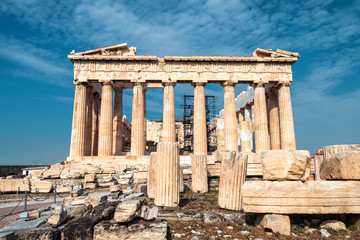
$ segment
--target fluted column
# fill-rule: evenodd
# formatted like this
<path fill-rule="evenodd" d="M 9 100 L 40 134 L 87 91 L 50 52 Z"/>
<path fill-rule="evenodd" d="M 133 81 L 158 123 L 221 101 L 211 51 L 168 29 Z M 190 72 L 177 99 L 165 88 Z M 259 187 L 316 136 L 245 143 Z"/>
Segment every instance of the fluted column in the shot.
<path fill-rule="evenodd" d="M 263 84 L 256 84 L 254 90 L 254 99 L 255 121 L 255 140 L 256 152 L 259 153 L 264 150 L 270 150 L 270 141 L 268 131 L 268 124 L 267 111 L 266 102 L 265 89 Z"/>
<path fill-rule="evenodd" d="M 251 122 L 249 120 L 249 115 L 247 115 L 247 119 L 245 115 L 250 113 L 247 113 L 245 108 L 240 110 L 239 118 L 240 128 L 240 140 L 241 152 L 247 153 L 251 152 L 251 133 L 250 126 Z"/>
<path fill-rule="evenodd" d="M 287 84 L 283 84 L 279 87 L 278 92 L 279 115 L 280 121 L 280 133 L 281 145 L 281 149 L 288 149 L 295 150 L 296 148 L 296 144 L 294 127 L 292 107 L 291 101 L 290 90 L 290 85 L 289 83 Z"/>
<path fill-rule="evenodd" d="M 177 143 L 160 142 L 157 146 L 156 159 L 156 166 L 158 167 L 156 175 L 156 186 L 154 203 L 158 206 L 171 207 L 175 207 L 179 204 L 180 198 L 180 172 L 179 149 L 179 144 Z"/>
<path fill-rule="evenodd" d="M 233 151 L 226 151 L 222 153 L 221 171 L 220 176 L 218 199 L 218 205 L 222 208 L 233 210 L 241 210 L 242 206 L 241 190 L 246 178 L 247 167 L 248 155 L 243 153 L 237 153 Z"/>
<path fill-rule="evenodd" d="M 100 118 L 99 131 L 99 135 L 98 156 L 112 156 L 113 132 L 113 88 L 110 81 L 103 83 L 102 90 L 101 107 Z"/>
<path fill-rule="evenodd" d="M 223 85 L 224 87 L 224 122 L 225 144 L 225 150 L 234 151 L 238 151 L 238 136 L 236 111 L 235 96 L 235 86 L 236 85 L 227 83 Z"/>
<path fill-rule="evenodd" d="M 144 87 L 142 83 L 136 83 L 133 88 L 133 94 L 132 115 L 131 138 L 131 155 L 135 156 L 139 156 L 144 155 L 145 149 L 145 142 L 144 137 L 145 139 L 144 124 L 144 92 L 143 94 Z"/>
<path fill-rule="evenodd" d="M 97 156 L 98 154 L 98 144 L 99 130 L 99 126 L 100 108 L 100 98 L 99 94 L 95 93 L 93 97 L 92 120 L 92 144 L 91 155 L 93 156 Z"/>
<path fill-rule="evenodd" d="M 147 121 L 146 117 L 147 109 L 146 98 L 147 86 L 145 86 L 143 90 L 144 100 L 144 151 L 146 151 L 147 143 Z"/>
<path fill-rule="evenodd" d="M 206 115 L 205 92 L 205 83 L 194 83 L 194 123 L 193 128 L 194 147 L 193 145 L 194 151 L 194 155 L 207 155 L 207 132 Z"/>
<path fill-rule="evenodd" d="M 122 143 L 123 134 L 122 130 L 123 126 L 122 120 L 123 110 L 123 103 L 122 105 L 123 99 L 123 87 L 121 86 L 116 86 L 115 88 L 114 86 L 115 96 L 114 110 L 113 123 L 113 155 L 120 155 L 122 151 L 123 141 Z"/>
<path fill-rule="evenodd" d="M 164 84 L 163 93 L 163 125 L 162 142 L 175 142 L 176 140 L 175 123 L 175 99 L 174 88 L 175 84 L 173 83 L 166 83 Z"/>
<path fill-rule="evenodd" d="M 92 142 L 92 126 L 93 120 L 92 122 L 93 108 L 93 93 L 92 88 L 91 86 L 87 86 L 87 91 L 86 110 L 86 120 L 85 139 L 85 156 L 91 156 Z"/>
<path fill-rule="evenodd" d="M 72 130 L 71 137 L 70 156 L 85 156 L 85 138 L 86 116 L 86 86 L 82 83 L 77 83 L 75 87 L 74 107 L 73 114 Z"/>
<path fill-rule="evenodd" d="M 208 192 L 207 162 L 207 156 L 205 155 L 192 155 L 191 157 L 192 183 L 192 191 L 195 192 L 202 192 L 200 193 Z"/>
<path fill-rule="evenodd" d="M 279 116 L 279 112 L 278 101 L 277 90 L 273 88 L 274 89 L 270 89 L 269 93 L 269 107 L 270 105 L 269 116 L 270 136 L 271 150 L 279 150 L 280 148 L 280 135 Z"/>

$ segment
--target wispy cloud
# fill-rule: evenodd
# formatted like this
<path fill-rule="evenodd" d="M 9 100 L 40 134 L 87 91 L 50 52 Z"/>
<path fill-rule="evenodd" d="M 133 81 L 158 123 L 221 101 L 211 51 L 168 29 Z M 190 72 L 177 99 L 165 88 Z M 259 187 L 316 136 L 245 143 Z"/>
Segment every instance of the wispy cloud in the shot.
<path fill-rule="evenodd" d="M 12 38 L 0 36 L 0 56 L 1 58 L 15 62 L 17 65 L 15 66 L 22 66 L 22 68 L 15 67 L 12 71 L 13 75 L 19 76 L 49 83 L 62 86 L 71 86 L 71 81 L 67 81 L 72 77 L 72 72 L 71 68 L 66 68 L 60 65 L 58 60 L 53 57 L 51 52 L 28 43 Z"/>

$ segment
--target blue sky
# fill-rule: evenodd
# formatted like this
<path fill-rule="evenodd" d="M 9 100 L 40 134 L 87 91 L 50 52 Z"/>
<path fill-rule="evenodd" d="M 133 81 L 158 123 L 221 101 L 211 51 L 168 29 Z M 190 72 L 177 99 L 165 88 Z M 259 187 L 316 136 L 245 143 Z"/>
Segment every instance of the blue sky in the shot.
<path fill-rule="evenodd" d="M 125 42 L 136 47 L 138 55 L 182 55 L 251 56 L 256 47 L 287 50 L 301 53 L 301 57 L 293 67 L 294 82 L 291 88 L 297 145 L 298 149 L 306 149 L 312 152 L 325 145 L 360 143 L 360 60 L 360 1 L 311 0 L 307 1 L 219 0 L 150 1 L 146 0 L 119 1 L 107 0 L 101 1 L 79 0 L 45 1 L 27 0 L 1 0 L 0 5 L 0 90 L 1 115 L 0 120 L 0 164 L 30 164 L 45 163 L 52 164 L 66 159 L 69 151 L 74 89 L 72 73 L 73 67 L 66 57 L 73 49 L 77 52 Z M 147 118 L 162 118 L 162 93 L 160 89 L 149 89 L 147 97 Z M 182 95 L 194 93 L 190 85 L 177 85 L 176 90 L 177 117 L 181 117 L 182 112 L 180 107 Z M 217 96 L 218 111 L 223 107 L 223 89 L 216 85 L 207 85 L 205 94 Z M 131 117 L 131 91 L 126 89 L 124 97 L 124 114 Z M 247 86 L 237 86 L 237 94 Z"/>

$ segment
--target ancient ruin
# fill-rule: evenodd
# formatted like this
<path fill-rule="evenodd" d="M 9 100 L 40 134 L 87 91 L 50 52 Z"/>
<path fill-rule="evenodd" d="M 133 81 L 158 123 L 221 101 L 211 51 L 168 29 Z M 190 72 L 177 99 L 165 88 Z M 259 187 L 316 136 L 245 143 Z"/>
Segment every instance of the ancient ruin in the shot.
<path fill-rule="evenodd" d="M 18 219 L 0 230 L 0 239 L 118 239 L 232 239 L 260 237 L 275 239 L 279 237 L 329 237 L 332 233 L 340 239 L 353 237 L 360 233 L 360 176 L 359 171 L 360 145 L 331 145 L 317 150 L 314 157 L 306 150 L 296 150 L 296 144 L 290 90 L 292 80 L 292 65 L 300 58 L 299 54 L 282 50 L 256 49 L 251 57 L 170 56 L 163 57 L 136 55 L 136 49 L 124 43 L 82 52 L 72 51 L 68 58 L 73 63 L 75 92 L 71 136 L 70 153 L 66 160 L 45 169 L 32 170 L 31 176 L 19 177 L 12 175 L 0 178 L 0 192 L 8 194 L 24 193 L 15 209 L 24 201 L 24 210 Z M 193 129 L 192 151 L 181 151 L 185 144 L 184 122 L 175 119 L 175 90 L 179 84 L 192 84 L 194 91 L 187 96 L 193 97 L 192 119 Z M 220 84 L 223 88 L 224 106 L 217 116 L 210 120 L 206 119 L 205 88 L 206 84 Z M 146 117 L 146 93 L 148 88 L 163 88 L 163 120 L 149 121 Z M 41 208 L 27 209 L 27 197 L 31 198 L 29 206 L 34 206 L 39 200 L 38 196 L 51 197 L 54 193 L 54 200 Z M 133 89 L 133 103 L 123 103 L 123 89 Z M 123 113 L 124 104 L 132 104 L 131 123 Z M 248 84 L 247 90 L 235 95 L 236 84 Z M 209 150 L 209 141 L 216 150 Z"/>

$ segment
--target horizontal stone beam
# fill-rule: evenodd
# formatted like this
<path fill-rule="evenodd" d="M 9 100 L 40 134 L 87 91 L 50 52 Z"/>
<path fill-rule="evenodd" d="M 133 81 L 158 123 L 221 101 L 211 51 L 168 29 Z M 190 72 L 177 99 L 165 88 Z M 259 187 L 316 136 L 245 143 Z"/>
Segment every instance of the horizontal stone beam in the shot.
<path fill-rule="evenodd" d="M 242 191 L 243 207 L 243 212 L 260 213 L 293 214 L 360 214 L 360 181 L 309 181 L 305 182 L 297 181 L 248 181 L 244 183 Z"/>

